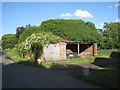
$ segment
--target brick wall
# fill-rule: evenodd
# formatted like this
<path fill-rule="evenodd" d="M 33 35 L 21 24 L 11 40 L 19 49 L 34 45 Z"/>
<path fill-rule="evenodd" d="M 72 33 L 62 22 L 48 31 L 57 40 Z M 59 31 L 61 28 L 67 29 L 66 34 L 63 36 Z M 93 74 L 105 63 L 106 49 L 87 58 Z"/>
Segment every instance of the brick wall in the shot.
<path fill-rule="evenodd" d="M 66 47 L 67 43 L 63 42 L 60 42 L 60 59 L 66 59 Z"/>
<path fill-rule="evenodd" d="M 88 57 L 92 56 L 97 55 L 97 47 L 96 43 L 95 43 L 91 45 L 87 45 L 90 46 L 84 50 L 81 52 L 80 51 L 80 56 L 83 57 Z M 83 46 L 84 48 L 84 45 Z M 81 48 L 82 48 L 82 47 L 81 46 Z"/>
<path fill-rule="evenodd" d="M 93 43 L 93 55 L 96 56 L 97 54 L 97 44 L 95 43 Z"/>

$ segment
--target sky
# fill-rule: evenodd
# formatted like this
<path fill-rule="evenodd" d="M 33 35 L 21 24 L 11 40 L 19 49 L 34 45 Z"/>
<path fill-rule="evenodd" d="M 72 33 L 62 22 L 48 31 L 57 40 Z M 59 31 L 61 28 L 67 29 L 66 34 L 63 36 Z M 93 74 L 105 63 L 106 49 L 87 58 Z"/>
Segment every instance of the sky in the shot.
<path fill-rule="evenodd" d="M 0 38 L 5 34 L 9 34 L 16 33 L 16 28 L 19 27 L 24 26 L 29 24 L 32 26 L 37 26 L 41 24 L 41 22 L 46 20 L 53 19 L 81 19 L 85 21 L 89 21 L 94 23 L 97 29 L 98 28 L 102 28 L 103 24 L 103 22 L 114 22 L 118 21 L 118 8 L 120 5 L 119 3 L 119 6 L 117 2 L 2 2 L 2 34 L 0 34 Z M 1 6 L 1 2 L 0 4 Z"/>

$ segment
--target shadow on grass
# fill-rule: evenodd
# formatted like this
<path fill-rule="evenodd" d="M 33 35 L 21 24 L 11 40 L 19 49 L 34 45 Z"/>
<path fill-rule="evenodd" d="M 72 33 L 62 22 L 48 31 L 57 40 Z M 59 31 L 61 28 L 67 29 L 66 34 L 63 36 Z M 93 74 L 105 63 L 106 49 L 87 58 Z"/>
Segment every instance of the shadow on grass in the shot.
<path fill-rule="evenodd" d="M 52 64 L 51 67 L 52 70 L 61 70 L 67 73 L 72 72 L 81 71 L 82 70 L 81 66 L 75 65 L 67 65 L 69 64 L 64 65 L 56 64 Z"/>
<path fill-rule="evenodd" d="M 84 76 L 82 72 L 76 72 L 70 73 L 70 75 L 78 79 L 85 81 L 90 82 L 94 84 L 99 85 L 103 87 L 110 88 L 120 88 L 119 83 L 118 76 L 119 78 L 118 71 L 119 70 L 111 69 L 99 69 L 101 70 L 95 69 L 91 69 L 90 72 L 89 76 Z"/>
<path fill-rule="evenodd" d="M 110 58 L 100 58 L 102 57 L 98 58 L 100 57 L 95 58 L 94 62 L 92 64 L 102 67 L 109 67 L 114 66 L 115 67 L 119 67 L 120 63 L 119 62 L 120 56 L 120 52 L 112 52 L 109 57 Z"/>
<path fill-rule="evenodd" d="M 21 64 L 31 66 L 37 66 L 35 61 L 31 60 L 32 61 L 29 60 L 27 61 L 20 61 L 19 64 Z"/>

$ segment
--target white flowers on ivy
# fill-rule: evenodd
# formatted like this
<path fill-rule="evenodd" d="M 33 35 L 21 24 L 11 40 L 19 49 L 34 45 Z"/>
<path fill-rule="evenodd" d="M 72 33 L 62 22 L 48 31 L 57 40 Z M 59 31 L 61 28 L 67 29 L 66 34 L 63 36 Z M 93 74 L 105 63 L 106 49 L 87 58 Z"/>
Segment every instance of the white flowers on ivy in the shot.
<path fill-rule="evenodd" d="M 39 43 L 39 45 L 43 46 L 50 43 L 56 43 L 60 41 L 61 39 L 61 38 L 56 36 L 51 33 L 45 32 L 38 32 L 40 33 L 35 33 L 30 36 L 26 38 L 26 40 L 22 42 L 17 45 L 17 48 L 21 55 L 24 55 L 28 53 L 32 53 L 32 50 L 31 45 L 34 43 Z"/>

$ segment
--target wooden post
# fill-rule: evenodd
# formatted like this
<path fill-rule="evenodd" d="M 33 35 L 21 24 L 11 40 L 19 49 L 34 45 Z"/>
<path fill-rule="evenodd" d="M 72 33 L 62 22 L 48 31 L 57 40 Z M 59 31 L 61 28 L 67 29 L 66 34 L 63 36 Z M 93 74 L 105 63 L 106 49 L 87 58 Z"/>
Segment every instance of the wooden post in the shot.
<path fill-rule="evenodd" d="M 79 53 L 79 47 L 80 45 L 78 43 L 78 55 Z"/>

